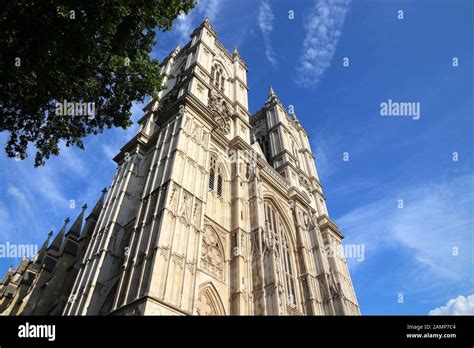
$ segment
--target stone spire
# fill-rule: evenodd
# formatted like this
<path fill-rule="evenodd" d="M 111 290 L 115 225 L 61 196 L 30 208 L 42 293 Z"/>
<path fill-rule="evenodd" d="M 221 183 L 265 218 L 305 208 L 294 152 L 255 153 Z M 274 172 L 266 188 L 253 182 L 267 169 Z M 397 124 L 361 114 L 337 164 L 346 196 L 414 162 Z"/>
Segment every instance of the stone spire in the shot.
<path fill-rule="evenodd" d="M 240 57 L 240 55 L 237 49 L 237 47 L 234 47 L 233 53 L 233 57 Z"/>
<path fill-rule="evenodd" d="M 195 30 L 198 30 L 204 26 L 205 26 L 210 30 L 216 35 L 216 33 L 208 17 L 206 17 L 200 26 Z"/>
<path fill-rule="evenodd" d="M 104 204 L 105 198 L 106 192 L 107 194 L 107 190 L 105 187 L 102 191 L 102 194 L 96 203 L 91 212 L 86 218 L 86 223 L 82 231 L 82 234 L 80 235 L 80 239 L 88 238 L 90 236 L 94 229 L 94 227 L 99 217 Z"/>
<path fill-rule="evenodd" d="M 45 255 L 48 248 L 49 242 L 51 238 L 53 235 L 53 231 L 50 231 L 47 238 L 38 252 L 34 259 L 34 262 L 39 262 L 40 264 L 43 260 Z"/>
<path fill-rule="evenodd" d="M 279 100 L 273 89 L 272 85 L 270 85 L 269 90 L 269 94 L 266 101 L 266 104 L 269 104 L 276 100 Z"/>
<path fill-rule="evenodd" d="M 0 280 L 0 289 L 2 285 L 7 285 L 9 281 L 11 276 L 14 272 L 13 265 L 10 265 L 8 269 L 3 278 L 3 279 Z M 0 294 L 0 298 L 2 297 Z"/>
<path fill-rule="evenodd" d="M 87 208 L 87 204 L 84 204 L 84 205 L 81 212 L 78 216 L 66 235 L 71 235 L 77 238 L 80 236 L 82 228 L 82 223 L 85 211 Z"/>
<path fill-rule="evenodd" d="M 64 224 L 63 226 L 53 241 L 51 245 L 48 249 L 48 250 L 53 249 L 57 251 L 59 250 L 62 244 L 63 239 L 66 227 L 70 220 L 68 216 L 64 222 Z"/>
<path fill-rule="evenodd" d="M 272 96 L 276 96 L 272 86 L 271 84 L 269 87 L 269 95 Z"/>
<path fill-rule="evenodd" d="M 209 19 L 210 18 L 206 17 L 203 22 L 202 25 L 206 25 L 210 27 L 212 29 L 213 29 Z"/>
<path fill-rule="evenodd" d="M 107 188 L 104 188 L 101 192 L 103 193 L 95 205 L 90 214 L 87 218 L 91 217 L 95 217 L 97 220 L 99 216 L 103 206 L 105 194 L 107 193 Z"/>

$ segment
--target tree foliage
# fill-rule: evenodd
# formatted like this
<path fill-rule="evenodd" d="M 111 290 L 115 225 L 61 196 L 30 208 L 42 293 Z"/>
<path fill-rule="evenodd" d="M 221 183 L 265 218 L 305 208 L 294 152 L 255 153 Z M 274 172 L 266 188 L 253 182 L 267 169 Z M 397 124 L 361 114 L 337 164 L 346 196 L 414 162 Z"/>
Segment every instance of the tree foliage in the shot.
<path fill-rule="evenodd" d="M 28 146 L 32 144 L 36 147 L 35 166 L 42 165 L 52 155 L 59 155 L 59 142 L 64 141 L 67 146 L 83 147 L 83 138 L 89 134 L 96 134 L 103 131 L 105 127 L 128 127 L 131 123 L 131 106 L 133 101 L 143 101 L 145 97 L 160 89 L 162 80 L 159 71 L 159 62 L 149 56 L 155 43 L 156 31 L 171 29 L 173 20 L 182 12 L 186 13 L 195 6 L 193 0 L 17 0 L 4 3 L 0 9 L 0 46 L 2 52 L 0 56 L 0 132 L 6 131 L 9 135 L 5 150 L 9 157 L 26 158 Z M 65 102 L 94 103 L 95 115 L 58 115 L 56 105 Z"/>

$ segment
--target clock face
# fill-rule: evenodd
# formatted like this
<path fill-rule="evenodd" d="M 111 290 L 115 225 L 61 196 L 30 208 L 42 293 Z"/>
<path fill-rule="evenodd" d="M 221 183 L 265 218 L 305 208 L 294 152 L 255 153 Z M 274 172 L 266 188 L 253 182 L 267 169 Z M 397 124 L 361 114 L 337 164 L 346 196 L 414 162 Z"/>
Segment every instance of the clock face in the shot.
<path fill-rule="evenodd" d="M 231 125 L 231 120 L 230 116 L 231 112 L 229 107 L 221 94 L 215 91 L 210 91 L 209 96 L 209 107 L 212 113 L 213 118 L 218 124 L 218 130 L 224 134 L 229 134 Z"/>
<path fill-rule="evenodd" d="M 230 131 L 230 118 L 226 116 L 219 116 L 216 120 L 219 124 L 219 130 L 224 134 L 228 134 Z"/>
<path fill-rule="evenodd" d="M 218 124 L 219 125 L 218 128 L 223 134 L 228 134 L 230 131 L 230 126 L 231 118 L 226 115 L 222 115 L 222 114 L 218 112 L 214 112 L 214 119 Z"/>

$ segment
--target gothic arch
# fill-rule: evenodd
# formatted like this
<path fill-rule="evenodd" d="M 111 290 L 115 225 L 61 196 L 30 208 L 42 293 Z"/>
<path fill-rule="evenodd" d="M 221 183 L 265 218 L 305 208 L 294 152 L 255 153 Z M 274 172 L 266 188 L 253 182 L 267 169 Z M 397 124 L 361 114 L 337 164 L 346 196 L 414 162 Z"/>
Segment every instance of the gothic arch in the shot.
<path fill-rule="evenodd" d="M 297 307 L 299 297 L 298 284 L 298 272 L 296 245 L 292 231 L 286 219 L 280 206 L 278 206 L 273 197 L 266 197 L 264 201 L 265 227 L 265 232 L 264 243 L 268 243 L 268 250 L 271 252 L 276 252 L 276 257 L 273 262 L 272 258 L 264 254 L 264 261 L 269 262 L 275 266 L 278 279 L 282 282 L 286 296 L 286 304 L 292 307 Z M 269 278 L 272 279 L 271 272 L 269 272 Z"/>
<path fill-rule="evenodd" d="M 226 160 L 227 160 L 227 154 L 223 153 L 211 148 L 208 152 L 209 152 L 209 158 L 213 157 L 222 165 L 225 175 L 226 180 L 227 180 L 231 177 L 230 174 L 230 169 Z"/>
<path fill-rule="evenodd" d="M 227 77 L 226 80 L 231 77 L 231 73 L 227 66 L 223 61 L 222 59 L 218 57 L 214 57 L 212 61 L 212 65 L 211 66 L 217 65 L 222 68 L 224 72 L 225 72 Z"/>
<path fill-rule="evenodd" d="M 283 209 L 281 205 L 272 193 L 265 193 L 263 199 L 264 197 L 264 201 L 267 201 L 271 203 L 276 211 L 278 212 L 284 223 L 286 229 L 288 233 L 288 237 L 290 240 L 291 245 L 293 249 L 294 250 L 295 250 L 296 242 L 295 238 L 296 232 L 293 228 L 294 224 L 290 222 L 292 221 L 291 216 L 288 216 L 288 214 L 285 209 Z"/>
<path fill-rule="evenodd" d="M 222 242 L 218 234 L 213 227 L 209 225 L 205 225 L 203 230 L 201 242 L 200 268 L 212 276 L 221 281 L 224 281 L 225 277 L 226 260 L 225 255 L 225 250 Z"/>
<path fill-rule="evenodd" d="M 229 79 L 228 77 L 229 75 L 224 66 L 215 61 L 212 64 L 211 69 L 210 76 L 211 74 L 210 81 L 211 85 L 219 91 L 223 93 L 224 94 L 226 94 L 227 90 L 228 90 L 227 83 Z"/>
<path fill-rule="evenodd" d="M 222 159 L 222 156 L 218 153 L 214 151 L 210 151 L 209 161 L 208 182 L 208 190 L 211 191 L 216 192 L 219 196 L 228 200 L 228 196 L 230 191 L 229 184 L 228 186 L 230 175 L 229 170 L 226 164 Z"/>
<path fill-rule="evenodd" d="M 201 284 L 195 304 L 195 310 L 196 314 L 201 315 L 222 316 L 226 315 L 225 313 L 225 309 L 218 293 L 215 287 L 211 282 L 208 282 L 202 285 Z"/>

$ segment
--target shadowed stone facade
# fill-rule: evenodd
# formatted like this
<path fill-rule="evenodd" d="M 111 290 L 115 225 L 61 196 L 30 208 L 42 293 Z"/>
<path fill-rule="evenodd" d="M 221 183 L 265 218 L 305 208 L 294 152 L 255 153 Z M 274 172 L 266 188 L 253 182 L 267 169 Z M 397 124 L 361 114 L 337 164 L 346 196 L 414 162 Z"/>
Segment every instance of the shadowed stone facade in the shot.
<path fill-rule="evenodd" d="M 82 211 L 67 232 L 66 226 L 70 222 L 68 218 L 50 245 L 49 243 L 53 233 L 52 230 L 33 260 L 23 258 L 16 270 L 9 269 L 0 283 L 0 315 L 61 315 L 68 300 L 69 295 L 80 268 L 80 264 L 88 245 L 98 217 L 102 208 L 105 193 L 105 189 L 101 197 L 85 220 L 83 227 L 84 216 L 87 206 L 83 206 Z"/>

